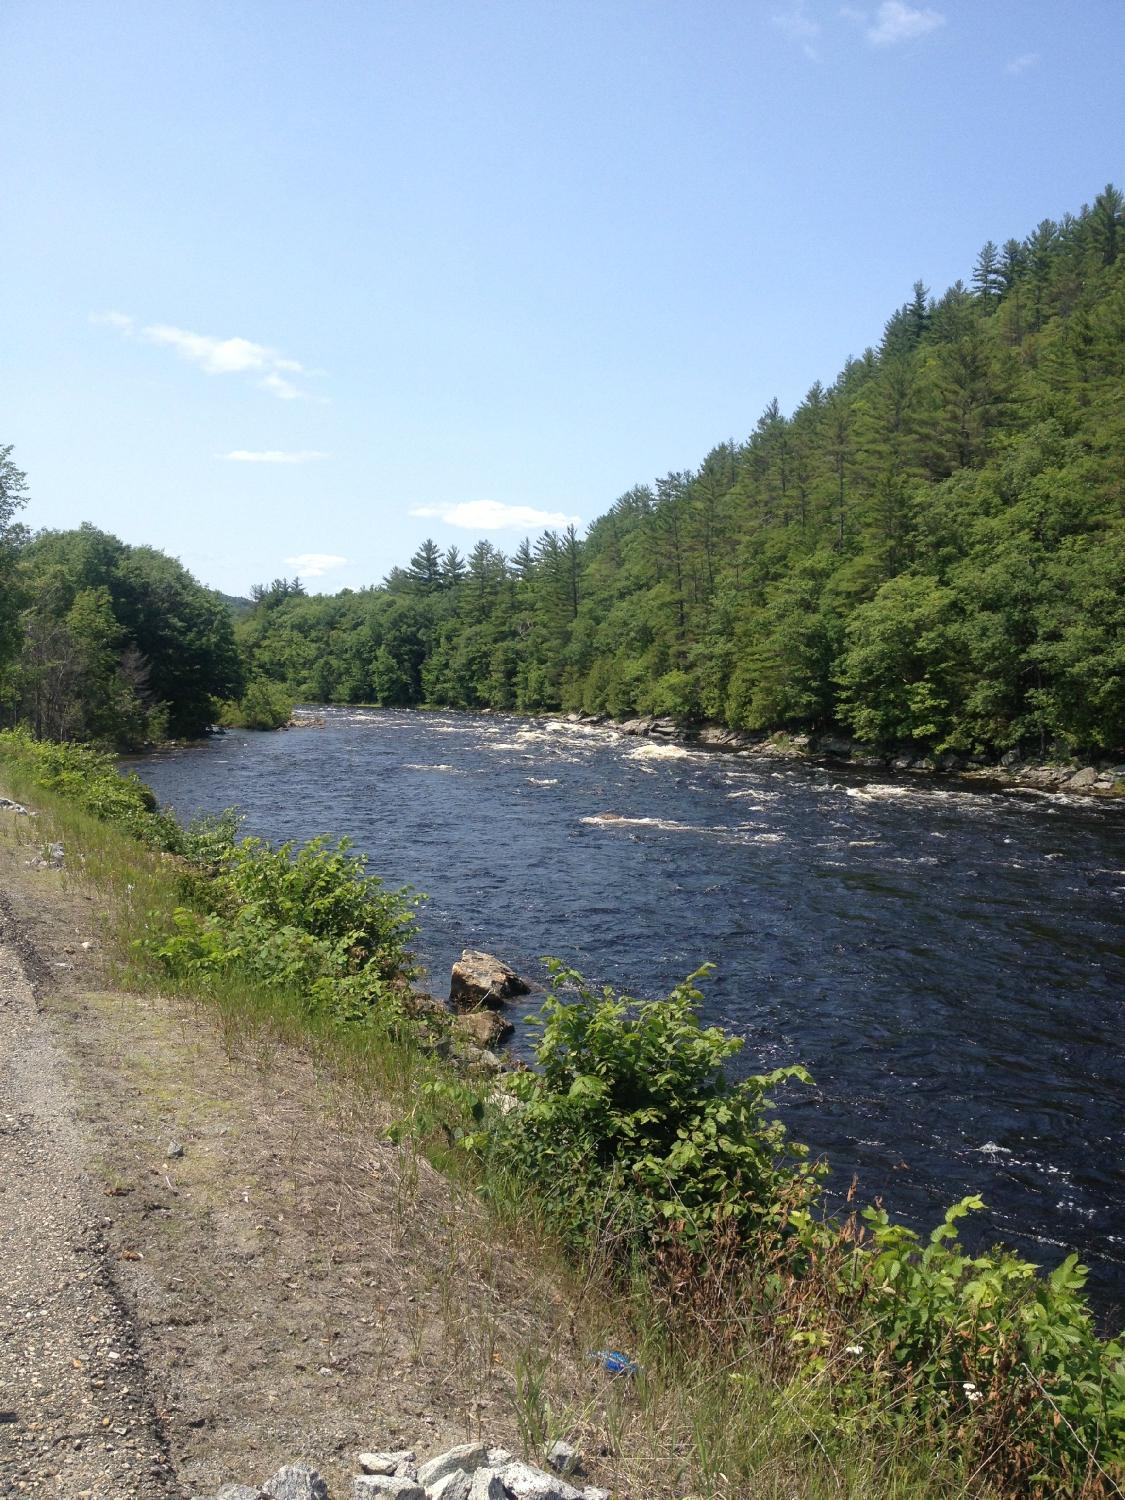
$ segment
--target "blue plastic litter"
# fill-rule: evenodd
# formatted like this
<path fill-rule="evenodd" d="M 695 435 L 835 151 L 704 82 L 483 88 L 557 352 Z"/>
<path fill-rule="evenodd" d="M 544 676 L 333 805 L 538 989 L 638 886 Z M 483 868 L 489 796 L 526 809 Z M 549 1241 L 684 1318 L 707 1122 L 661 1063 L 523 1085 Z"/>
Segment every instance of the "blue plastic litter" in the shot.
<path fill-rule="evenodd" d="M 616 1375 L 620 1374 L 635 1375 L 639 1370 L 639 1366 L 625 1354 L 619 1351 L 603 1349 L 589 1352 L 588 1358 L 601 1364 L 608 1373 Z"/>

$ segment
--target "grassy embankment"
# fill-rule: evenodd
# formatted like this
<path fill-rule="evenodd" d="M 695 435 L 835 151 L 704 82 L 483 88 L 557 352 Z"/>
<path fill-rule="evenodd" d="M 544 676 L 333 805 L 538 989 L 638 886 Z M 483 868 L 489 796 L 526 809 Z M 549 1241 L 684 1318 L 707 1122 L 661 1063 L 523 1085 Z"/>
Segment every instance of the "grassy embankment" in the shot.
<path fill-rule="evenodd" d="M 441 1020 L 412 1015 L 408 992 L 410 903 L 370 879 L 355 856 L 320 843 L 296 854 L 236 840 L 230 822 L 180 832 L 138 783 L 121 781 L 107 757 L 0 735 L 0 775 L 6 792 L 36 805 L 43 841 L 58 837 L 103 899 L 107 939 L 119 956 L 123 983 L 198 997 L 231 1037 L 263 1033 L 312 1050 L 348 1086 L 392 1102 L 401 1139 L 488 1203 L 503 1231 L 556 1261 L 580 1327 L 588 1308 L 609 1298 L 619 1311 L 620 1337 L 643 1368 L 594 1414 L 553 1405 L 550 1359 L 522 1359 L 513 1397 L 524 1438 L 532 1449 L 572 1425 L 596 1429 L 632 1492 L 663 1496 L 1120 1494 L 1125 1380 L 1121 1344 L 1097 1339 L 1072 1260 L 1047 1279 L 1013 1255 L 965 1256 L 955 1238 L 961 1204 L 924 1244 L 876 1209 L 841 1224 L 819 1214 L 819 1172 L 771 1119 L 766 1094 L 784 1075 L 725 1085 L 721 1064 L 738 1043 L 696 1020 L 697 995 L 689 982 L 664 1001 L 639 1006 L 584 990 L 576 975 L 558 975 L 568 1003 L 547 1002 L 538 1074 L 508 1075 L 498 1098 L 494 1078 L 469 1076 L 445 1063 Z"/>

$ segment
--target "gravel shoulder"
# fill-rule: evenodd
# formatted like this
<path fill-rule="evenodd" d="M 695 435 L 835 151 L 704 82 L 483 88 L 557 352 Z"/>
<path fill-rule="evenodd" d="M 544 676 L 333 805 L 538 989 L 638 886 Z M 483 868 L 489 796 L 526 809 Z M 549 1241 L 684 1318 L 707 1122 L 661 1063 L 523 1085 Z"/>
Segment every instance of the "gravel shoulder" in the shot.
<path fill-rule="evenodd" d="M 384 1134 L 388 1120 L 377 1101 L 355 1097 L 306 1055 L 259 1037 L 224 1033 L 210 1012 L 174 1000 L 115 989 L 102 951 L 98 899 L 68 868 L 38 868 L 33 820 L 8 817 L 0 823 L 0 1407 L 0 1492 L 99 1499 L 210 1494 L 222 1483 L 263 1477 L 286 1463 L 309 1462 L 343 1494 L 358 1450 L 411 1446 L 430 1453 L 481 1436 L 532 1456 L 519 1420 L 529 1374 L 555 1425 L 596 1455 L 604 1433 L 605 1408 L 584 1350 L 621 1332 L 543 1259 L 538 1247 L 499 1240 L 477 1204 Z M 629 1493 L 609 1462 L 593 1460 L 591 1479 Z"/>

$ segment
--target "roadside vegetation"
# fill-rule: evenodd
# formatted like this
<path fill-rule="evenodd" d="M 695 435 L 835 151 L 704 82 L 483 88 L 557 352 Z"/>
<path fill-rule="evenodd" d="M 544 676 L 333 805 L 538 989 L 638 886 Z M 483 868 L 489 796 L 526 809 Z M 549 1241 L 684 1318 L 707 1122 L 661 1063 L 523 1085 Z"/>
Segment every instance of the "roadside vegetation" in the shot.
<path fill-rule="evenodd" d="M 136 778 L 120 778 L 109 754 L 0 733 L 3 790 L 40 810 L 39 834 L 63 841 L 69 865 L 103 892 L 107 926 L 127 983 L 204 998 L 226 1030 L 261 1031 L 315 1049 L 341 1077 L 392 1102 L 397 1137 L 483 1199 L 514 1238 L 558 1257 L 587 1297 L 595 1287 L 620 1310 L 620 1340 L 638 1366 L 599 1417 L 607 1448 L 643 1458 L 646 1493 L 663 1496 L 828 1495 L 1117 1495 L 1125 1478 L 1125 1351 L 1120 1340 L 1099 1337 L 1073 1256 L 1048 1275 L 1002 1249 L 970 1256 L 958 1241 L 958 1224 L 979 1202 L 966 1198 L 923 1240 L 872 1205 L 841 1220 L 822 1211 L 819 1164 L 785 1134 L 769 1105 L 773 1090 L 803 1082 L 799 1068 L 731 1082 L 722 1066 L 741 1043 L 699 1019 L 701 970 L 661 1001 L 639 1001 L 591 987 L 559 965 L 540 1019 L 539 1070 L 480 1075 L 450 1065 L 443 1021 L 413 1003 L 409 941 L 418 898 L 386 889 L 346 845 L 319 840 L 299 850 L 241 838 L 235 814 L 180 829 Z M 547 1359 L 522 1364 L 514 1400 L 529 1448 L 558 1431 Z"/>

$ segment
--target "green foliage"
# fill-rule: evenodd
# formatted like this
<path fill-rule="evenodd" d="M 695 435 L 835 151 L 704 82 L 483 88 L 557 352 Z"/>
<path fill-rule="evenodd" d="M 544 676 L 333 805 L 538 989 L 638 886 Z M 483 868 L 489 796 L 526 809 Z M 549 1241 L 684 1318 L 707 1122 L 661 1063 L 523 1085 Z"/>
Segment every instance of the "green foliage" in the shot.
<path fill-rule="evenodd" d="M 237 814 L 230 809 L 222 817 L 191 826 L 183 838 L 182 851 L 206 877 L 187 882 L 195 903 L 174 912 L 175 933 L 155 938 L 152 953 L 175 978 L 203 987 L 245 972 L 271 986 L 299 991 L 308 1010 L 329 1013 L 348 1023 L 368 1019 L 378 1004 L 384 1012 L 397 1006 L 412 970 L 407 946 L 417 901 L 404 892 L 389 892 L 368 871 L 365 857 L 350 852 L 346 839 L 334 845 L 321 837 L 296 850 L 291 843 L 275 848 L 253 837 L 236 842 Z"/>
<path fill-rule="evenodd" d="M 314 599 L 276 584 L 239 628 L 252 667 L 309 699 L 544 710 L 563 708 L 625 717 L 642 710 L 689 720 L 711 717 L 754 729 L 822 729 L 837 724 L 874 743 L 932 749 L 1111 752 L 1122 749 L 1125 732 L 1125 525 L 1121 501 L 1121 384 L 1125 369 L 1125 256 L 1120 255 L 1120 195 L 1110 186 L 1076 216 L 1042 223 L 1025 241 L 983 247 L 969 289 L 959 282 L 935 300 L 920 282 L 887 322 L 880 344 L 849 363 L 829 388 L 816 383 L 789 417 L 772 401 L 744 442 L 717 447 L 694 472 L 671 474 L 625 494 L 579 538 L 573 529 L 523 541 L 510 560 L 482 541 L 464 562 L 428 541 L 378 588 Z"/>
<path fill-rule="evenodd" d="M 223 704 L 219 716 L 219 723 L 225 726 L 259 730 L 273 730 L 288 724 L 292 716 L 294 700 L 291 694 L 280 684 L 261 677 L 256 677 L 249 682 L 242 697 L 237 702 Z"/>
<path fill-rule="evenodd" d="M 85 746 L 36 740 L 26 730 L 0 731 L 0 758 L 14 766 L 35 785 L 60 794 L 103 821 L 115 823 L 150 847 L 166 851 L 179 851 L 182 834 L 172 817 L 158 809 L 152 791 L 134 775 L 119 775 L 114 755 Z"/>
<path fill-rule="evenodd" d="M 743 1240 L 779 1226 L 791 1208 L 809 1200 L 817 1178 L 800 1147 L 787 1145 L 781 1122 L 767 1116 L 767 1090 L 790 1078 L 809 1079 L 803 1069 L 793 1067 L 730 1084 L 722 1065 L 741 1048 L 741 1041 L 698 1020 L 700 970 L 663 1000 L 644 1002 L 590 990 L 578 973 L 550 961 L 557 990 L 549 996 L 537 1021 L 543 1032 L 536 1048 L 539 1072 L 516 1074 L 511 1085 L 526 1107 L 508 1114 L 491 1138 L 491 1149 L 504 1169 L 530 1176 L 573 1240 L 603 1234 L 609 1221 L 626 1224 L 652 1248 L 670 1236 L 701 1249 L 720 1228 L 729 1227 Z"/>
<path fill-rule="evenodd" d="M 152 548 L 129 546 L 87 524 L 76 530 L 40 533 L 19 546 L 15 576 L 23 601 L 19 655 L 10 674 L 9 717 L 28 724 L 41 738 L 91 740 L 131 749 L 165 735 L 196 736 L 213 721 L 217 699 L 240 695 L 244 681 L 230 613 L 221 597 L 202 587 L 179 563 Z"/>

